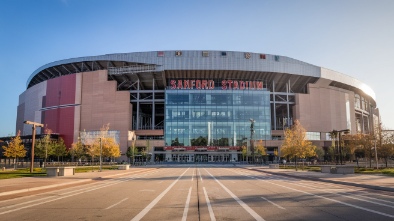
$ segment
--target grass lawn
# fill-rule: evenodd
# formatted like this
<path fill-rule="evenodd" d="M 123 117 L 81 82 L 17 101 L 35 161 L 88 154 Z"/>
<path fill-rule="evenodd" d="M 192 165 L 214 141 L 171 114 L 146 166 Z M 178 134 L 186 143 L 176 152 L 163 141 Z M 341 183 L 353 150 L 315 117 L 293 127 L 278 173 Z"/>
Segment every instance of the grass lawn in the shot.
<path fill-rule="evenodd" d="M 33 173 L 30 173 L 30 168 L 24 168 L 20 169 L 12 170 L 1 171 L 0 174 L 0 179 L 7 179 L 16 178 L 27 177 L 46 176 L 46 172 L 44 169 L 40 168 L 34 168 Z"/>
<path fill-rule="evenodd" d="M 47 176 L 45 168 L 34 168 L 34 169 L 33 173 L 30 173 L 30 168 L 23 168 L 19 169 L 13 170 L 0 171 L 0 180 L 3 179 L 19 178 L 24 177 L 28 177 Z M 81 166 L 76 168 L 75 172 L 78 173 L 88 172 L 97 171 L 99 170 L 99 166 Z M 107 166 L 102 166 L 103 171 L 104 170 L 113 170 L 118 169 L 118 167 L 113 165 L 109 166 L 105 165 Z"/>
<path fill-rule="evenodd" d="M 355 173 L 362 174 L 374 174 L 381 175 L 394 176 L 394 168 L 383 168 L 379 169 L 369 168 L 361 168 L 355 167 Z M 298 170 L 302 170 L 317 172 L 321 172 L 321 170 L 319 166 L 304 166 L 303 170 L 302 168 L 302 166 L 298 166 Z M 294 165 L 284 167 L 283 165 L 280 165 L 280 169 L 295 169 Z"/>
<path fill-rule="evenodd" d="M 384 168 L 380 169 L 368 168 L 355 168 L 355 173 L 366 174 L 379 174 L 391 176 L 394 176 L 394 168 Z"/>

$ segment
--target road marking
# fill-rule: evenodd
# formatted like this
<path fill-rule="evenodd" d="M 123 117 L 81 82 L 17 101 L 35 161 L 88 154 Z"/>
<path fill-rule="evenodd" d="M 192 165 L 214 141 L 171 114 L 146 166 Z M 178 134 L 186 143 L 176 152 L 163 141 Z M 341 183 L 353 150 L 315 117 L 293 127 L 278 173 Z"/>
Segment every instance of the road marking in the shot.
<path fill-rule="evenodd" d="M 329 193 L 336 195 L 338 195 L 344 197 L 353 199 L 378 205 L 387 207 L 394 208 L 394 206 L 385 204 L 384 203 L 380 203 L 363 199 L 356 197 L 351 196 L 346 194 L 341 194 L 330 191 L 327 191 L 323 189 L 319 189 L 306 185 L 301 185 L 293 183 L 292 184 L 294 185 L 304 187 L 315 190 L 320 190 L 324 192 Z M 374 199 L 373 197 L 372 199 Z"/>
<path fill-rule="evenodd" d="M 106 208 L 105 210 L 109 209 L 119 204 L 128 199 L 129 198 L 126 198 L 122 200 Z"/>
<path fill-rule="evenodd" d="M 191 193 L 192 187 L 190 187 L 187 199 L 185 205 L 184 211 L 182 219 L 182 221 L 186 221 L 187 219 L 187 215 L 189 206 Z"/>
<path fill-rule="evenodd" d="M 281 209 L 286 209 L 281 206 L 271 201 L 264 197 L 260 197 L 263 199 L 277 207 Z"/>
<path fill-rule="evenodd" d="M 211 220 L 212 221 L 216 221 L 216 218 L 215 218 L 213 210 L 208 197 L 205 187 L 203 187 L 203 189 L 204 193 L 208 208 Z"/>
<path fill-rule="evenodd" d="M 191 181 L 193 181 L 195 171 L 193 171 Z"/>
<path fill-rule="evenodd" d="M 259 215 L 245 203 L 241 200 L 226 187 L 210 173 L 204 168 L 207 173 L 225 190 L 229 195 L 233 197 L 233 199 L 237 201 L 247 212 L 255 218 L 255 220 L 262 221 L 264 221 L 264 219 Z"/>
<path fill-rule="evenodd" d="M 325 199 L 331 201 L 348 206 L 366 211 L 378 214 L 389 217 L 394 218 L 394 215 L 392 215 L 385 213 L 377 211 L 363 207 L 348 203 L 333 199 L 318 195 L 304 191 L 300 190 L 285 186 L 275 183 L 265 180 L 258 178 L 255 179 L 272 184 L 278 186 L 295 191 L 300 192 L 305 194 L 314 196 L 316 197 Z"/>
<path fill-rule="evenodd" d="M 167 192 L 180 180 L 180 178 L 190 169 L 188 168 L 169 186 L 168 186 L 166 190 L 165 190 L 158 196 L 148 205 L 138 214 L 132 219 L 131 220 L 131 221 L 135 221 L 140 220 L 154 207 Z"/>
<path fill-rule="evenodd" d="M 203 182 L 203 181 L 200 170 L 198 169 L 199 174 L 201 182 Z"/>
<path fill-rule="evenodd" d="M 42 198 L 29 201 L 12 205 L 1 207 L 0 209 L 8 209 L 10 208 L 17 207 L 17 208 L 9 210 L 2 212 L 0 212 L 0 216 L 1 215 L 21 210 L 23 209 L 32 207 L 51 202 L 59 200 L 77 195 L 88 192 L 107 187 L 121 183 L 131 180 L 136 179 L 133 177 L 120 177 L 122 178 L 117 178 L 107 183 L 97 185 L 92 187 L 93 186 L 87 186 L 89 187 L 84 186 L 83 188 L 59 194 L 59 195 Z M 37 201 L 41 201 L 39 202 L 34 204 L 30 204 Z M 24 204 L 28 204 L 27 206 L 23 206 L 21 205 L 26 205 Z"/>
<path fill-rule="evenodd" d="M 6 211 L 2 212 L 0 212 L 0 216 L 1 215 L 24 209 L 43 204 L 55 201 L 66 198 L 70 197 L 84 193 L 89 192 L 106 187 L 114 185 L 120 183 L 125 182 L 127 181 L 117 181 L 119 182 L 114 182 L 107 185 L 103 185 L 96 188 L 91 189 L 87 189 L 87 190 L 75 193 L 74 194 L 68 195 L 61 197 L 55 196 L 53 196 L 57 198 L 46 200 L 48 201 L 42 201 L 35 204 L 31 204 L 26 206 L 16 208 L 16 209 Z M 11 206 L 15 206 L 17 205 L 13 205 Z"/>

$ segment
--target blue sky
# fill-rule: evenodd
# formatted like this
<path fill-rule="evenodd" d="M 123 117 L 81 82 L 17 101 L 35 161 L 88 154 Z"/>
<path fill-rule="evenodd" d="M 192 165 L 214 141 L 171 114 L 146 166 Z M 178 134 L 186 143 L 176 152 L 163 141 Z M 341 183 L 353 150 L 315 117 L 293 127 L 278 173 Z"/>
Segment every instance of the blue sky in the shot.
<path fill-rule="evenodd" d="M 383 122 L 386 127 L 394 129 L 393 103 L 394 88 L 393 84 L 394 76 L 394 1 L 388 0 L 321 0 L 317 1 L 275 0 L 270 1 L 258 0 L 202 0 L 198 1 L 174 0 L 151 1 L 147 0 L 133 1 L 101 0 L 0 0 L 0 93 L 1 102 L 0 115 L 0 137 L 15 134 L 15 126 L 18 97 L 26 88 L 26 82 L 31 73 L 41 66 L 54 61 L 70 58 L 113 53 L 166 50 L 211 50 L 248 51 L 286 56 L 337 71 L 356 78 L 367 84 L 375 91 Z"/>

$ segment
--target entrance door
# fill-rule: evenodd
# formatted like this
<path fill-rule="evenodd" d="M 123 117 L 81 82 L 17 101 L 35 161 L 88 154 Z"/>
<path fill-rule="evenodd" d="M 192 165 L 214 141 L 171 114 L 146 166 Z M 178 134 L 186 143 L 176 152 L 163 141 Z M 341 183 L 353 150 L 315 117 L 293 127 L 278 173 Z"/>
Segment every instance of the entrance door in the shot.
<path fill-rule="evenodd" d="M 208 154 L 196 154 L 195 157 L 195 162 L 208 162 Z"/>

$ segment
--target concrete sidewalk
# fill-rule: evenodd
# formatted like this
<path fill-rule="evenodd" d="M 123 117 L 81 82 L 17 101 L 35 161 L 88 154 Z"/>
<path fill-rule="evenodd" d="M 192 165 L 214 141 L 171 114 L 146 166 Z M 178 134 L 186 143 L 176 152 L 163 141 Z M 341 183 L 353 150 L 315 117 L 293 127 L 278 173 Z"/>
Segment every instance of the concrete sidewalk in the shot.
<path fill-rule="evenodd" d="M 267 167 L 247 167 L 250 169 L 259 171 L 264 172 L 275 175 L 281 175 L 289 177 L 305 179 L 309 180 L 326 182 L 345 185 L 372 189 L 379 190 L 394 192 L 394 177 L 381 175 L 376 175 L 354 174 L 336 174 L 326 173 L 307 171 L 302 171 L 300 170 L 296 171 L 293 169 L 270 169 Z"/>
<path fill-rule="evenodd" d="M 36 191 L 47 189 L 55 188 L 59 188 L 71 185 L 76 185 L 83 184 L 94 181 L 98 181 L 101 179 L 110 178 L 114 178 L 118 176 L 136 174 L 143 171 L 152 170 L 156 169 L 154 168 L 139 167 L 141 168 L 131 168 L 128 170 L 105 170 L 101 172 L 97 171 L 91 172 L 77 173 L 72 176 L 64 176 L 50 177 L 46 176 L 38 177 L 30 177 L 20 178 L 4 179 L 0 180 L 0 197 L 14 195 L 14 194 L 29 193 Z"/>

